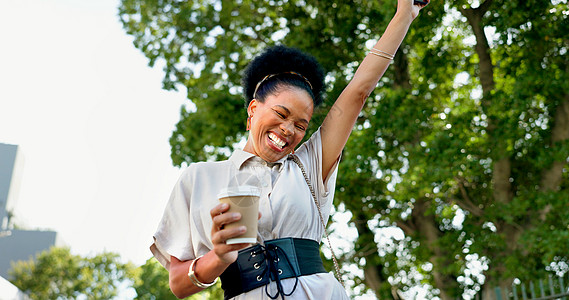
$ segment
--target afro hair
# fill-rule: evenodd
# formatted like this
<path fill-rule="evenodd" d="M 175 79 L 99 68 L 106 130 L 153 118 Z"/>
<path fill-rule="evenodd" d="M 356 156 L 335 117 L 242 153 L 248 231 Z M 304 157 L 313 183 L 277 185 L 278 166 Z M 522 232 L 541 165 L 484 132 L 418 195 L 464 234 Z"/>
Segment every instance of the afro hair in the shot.
<path fill-rule="evenodd" d="M 274 91 L 284 84 L 298 87 L 307 90 L 312 97 L 315 107 L 322 103 L 322 96 L 324 85 L 324 70 L 314 57 L 299 50 L 294 48 L 279 45 L 268 48 L 252 60 L 244 71 L 242 83 L 245 99 L 247 105 L 255 96 L 255 89 L 257 85 L 265 76 L 273 74 L 280 74 L 264 81 L 257 92 L 257 95 L 260 101 L 264 101 L 264 95 Z M 303 76 L 293 75 L 290 72 L 301 74 Z M 305 79 L 311 84 L 306 84 Z"/>

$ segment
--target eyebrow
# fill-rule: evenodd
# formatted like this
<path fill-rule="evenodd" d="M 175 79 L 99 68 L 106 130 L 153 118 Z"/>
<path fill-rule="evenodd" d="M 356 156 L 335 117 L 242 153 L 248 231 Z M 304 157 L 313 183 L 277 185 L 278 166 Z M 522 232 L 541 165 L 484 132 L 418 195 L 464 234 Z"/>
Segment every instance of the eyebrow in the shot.
<path fill-rule="evenodd" d="M 289 114 L 291 113 L 289 109 L 287 107 L 280 105 L 275 105 L 278 107 L 284 110 L 285 110 L 286 113 Z M 299 119 L 299 121 L 304 123 L 309 124 L 309 122 L 305 119 Z"/>

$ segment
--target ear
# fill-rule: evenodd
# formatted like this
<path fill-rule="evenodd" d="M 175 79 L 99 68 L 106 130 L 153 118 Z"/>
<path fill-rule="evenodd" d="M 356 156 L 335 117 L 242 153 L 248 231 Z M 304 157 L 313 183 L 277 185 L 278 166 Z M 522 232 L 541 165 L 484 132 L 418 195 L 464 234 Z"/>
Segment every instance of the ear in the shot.
<path fill-rule="evenodd" d="M 252 99 L 249 103 L 247 110 L 249 116 L 252 116 L 254 114 L 258 104 L 258 100 L 256 99 Z"/>

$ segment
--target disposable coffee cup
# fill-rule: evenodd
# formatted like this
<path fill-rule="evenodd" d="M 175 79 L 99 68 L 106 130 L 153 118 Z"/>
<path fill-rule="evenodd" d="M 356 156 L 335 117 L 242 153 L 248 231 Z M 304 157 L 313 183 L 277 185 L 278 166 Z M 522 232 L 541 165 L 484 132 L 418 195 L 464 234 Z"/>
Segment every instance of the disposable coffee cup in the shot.
<path fill-rule="evenodd" d="M 244 186 L 229 187 L 220 191 L 218 198 L 220 202 L 229 204 L 229 210 L 225 213 L 232 213 L 237 212 L 241 213 L 241 219 L 233 223 L 225 225 L 226 228 L 233 228 L 244 225 L 247 229 L 244 234 L 227 240 L 225 244 L 252 243 L 256 243 L 257 239 L 258 217 L 260 192 L 258 188 L 251 186 L 244 185 Z"/>

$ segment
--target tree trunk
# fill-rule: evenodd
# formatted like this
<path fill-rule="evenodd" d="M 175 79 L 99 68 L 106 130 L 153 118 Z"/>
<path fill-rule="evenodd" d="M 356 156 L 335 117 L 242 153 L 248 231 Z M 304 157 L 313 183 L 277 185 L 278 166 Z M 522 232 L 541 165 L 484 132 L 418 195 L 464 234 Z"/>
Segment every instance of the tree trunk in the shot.
<path fill-rule="evenodd" d="M 554 148 L 556 147 L 555 143 L 563 141 L 569 140 L 569 94 L 566 94 L 563 100 L 557 108 L 554 117 L 551 140 L 551 147 Z M 541 182 L 541 189 L 544 191 L 554 191 L 559 188 L 562 178 L 562 171 L 565 164 L 566 166 L 566 159 L 561 161 L 554 161 L 550 168 L 543 171 Z"/>
<path fill-rule="evenodd" d="M 429 260 L 434 265 L 432 273 L 434 285 L 440 292 L 439 297 L 443 300 L 450 300 L 459 295 L 454 295 L 457 286 L 456 277 L 444 274 L 441 270 L 447 265 L 448 256 L 437 243 L 441 235 L 437 222 L 432 214 L 428 212 L 429 207 L 431 203 L 429 199 L 420 199 L 415 204 L 412 214 L 412 219 L 408 221 L 411 224 L 405 224 L 408 222 L 398 222 L 399 227 L 409 236 L 418 236 L 422 247 L 426 247 L 430 250 L 431 256 Z M 394 60 L 394 89 L 400 88 L 410 90 L 411 86 L 408 64 L 408 58 L 404 50 L 406 45 L 402 44 L 400 47 Z M 399 297 L 392 288 L 393 299 L 395 299 Z"/>
<path fill-rule="evenodd" d="M 394 68 L 394 82 L 393 87 L 394 89 L 401 88 L 408 90 L 412 89 L 411 88 L 410 77 L 408 67 L 408 59 L 406 54 L 404 50 L 406 46 L 402 43 L 394 59 L 393 70 Z"/>
<path fill-rule="evenodd" d="M 566 94 L 563 100 L 556 110 L 554 117 L 554 124 L 552 129 L 551 144 L 551 148 L 555 150 L 557 142 L 569 140 L 569 94 Z M 560 161 L 554 161 L 551 166 L 543 171 L 541 181 L 540 189 L 543 191 L 555 191 L 559 189 L 561 183 L 563 170 L 564 167 L 567 163 L 565 159 Z M 544 221 L 547 219 L 547 215 L 552 208 L 551 204 L 547 204 L 540 212 L 540 220 Z"/>
<path fill-rule="evenodd" d="M 439 229 L 434 215 L 428 211 L 431 201 L 428 199 L 423 198 L 416 201 L 412 213 L 412 217 L 413 227 L 416 231 L 415 235 L 418 235 L 422 247 L 427 247 L 431 254 L 430 261 L 433 265 L 433 270 L 431 273 L 435 286 L 440 292 L 439 297 L 443 300 L 450 300 L 460 295 L 455 295 L 457 284 L 456 277 L 452 275 L 448 275 L 441 271 L 448 265 L 454 263 L 449 259 L 453 259 L 437 244 L 442 233 Z"/>
<path fill-rule="evenodd" d="M 481 19 L 488 9 L 492 1 L 487 0 L 477 8 L 473 9 L 461 9 L 461 13 L 466 17 L 471 27 L 476 38 L 476 44 L 475 49 L 479 59 L 479 77 L 483 92 L 482 104 L 485 111 L 487 111 L 492 101 L 491 93 L 495 87 L 495 82 L 493 76 L 493 68 L 494 68 L 490 54 L 490 47 L 484 31 L 484 26 Z M 502 203 L 506 203 L 510 201 L 512 197 L 510 178 L 511 172 L 511 165 L 509 157 L 504 154 L 506 146 L 500 143 L 496 137 L 497 146 L 493 151 L 499 155 L 494 155 L 493 176 L 493 194 L 494 200 Z M 491 137 L 496 127 L 496 120 L 490 115 L 488 119 L 488 123 L 487 132 Z"/>
<path fill-rule="evenodd" d="M 493 69 L 494 68 L 490 54 L 490 47 L 484 31 L 484 25 L 482 21 L 483 16 L 488 10 L 493 0 L 487 0 L 477 8 L 469 9 L 460 9 L 461 13 L 466 17 L 476 38 L 476 43 L 475 50 L 479 58 L 479 78 L 482 88 L 483 93 L 482 106 L 486 113 L 494 100 L 492 96 L 492 92 L 495 88 L 494 74 Z M 493 140 L 496 146 L 493 150 L 493 171 L 492 175 L 493 189 L 493 201 L 500 203 L 508 203 L 512 200 L 513 196 L 512 186 L 510 181 L 511 173 L 511 162 L 506 150 L 507 146 L 502 142 L 501 137 L 495 135 L 495 132 L 497 120 L 492 115 L 488 115 L 488 121 L 487 132 L 490 139 Z M 509 223 L 501 222 L 495 225 L 498 233 L 505 237 L 506 250 L 499 257 L 506 257 L 512 254 L 517 247 L 519 238 L 523 230 Z M 491 300 L 496 299 L 495 287 L 510 287 L 512 280 L 508 279 L 492 278 L 489 271 L 485 272 L 486 277 L 485 282 L 482 288 L 482 295 L 484 300 Z M 491 267 L 496 274 L 504 274 L 505 268 L 504 263 L 494 260 Z"/>

